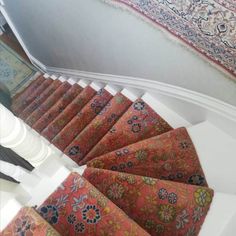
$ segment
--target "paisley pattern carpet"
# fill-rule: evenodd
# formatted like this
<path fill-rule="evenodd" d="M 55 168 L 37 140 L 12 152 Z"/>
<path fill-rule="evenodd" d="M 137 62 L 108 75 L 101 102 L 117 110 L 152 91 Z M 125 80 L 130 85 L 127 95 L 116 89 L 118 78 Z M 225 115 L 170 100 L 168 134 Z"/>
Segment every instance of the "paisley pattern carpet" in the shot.
<path fill-rule="evenodd" d="M 22 58 L 10 48 L 0 40 L 0 82 L 4 83 L 8 88 L 10 91 L 12 95 L 16 94 L 17 90 L 22 87 L 25 83 L 31 79 L 31 78 L 36 72 L 33 67 Z"/>
<path fill-rule="evenodd" d="M 85 235 L 91 236 L 95 235 L 114 236 L 132 235 L 139 236 L 145 235 L 178 236 L 197 235 L 200 231 L 211 204 L 215 192 L 209 187 L 193 142 L 190 137 L 185 127 L 174 129 L 141 98 L 133 102 L 121 91 L 113 95 L 105 88 L 97 91 L 89 85 L 83 88 L 76 84 L 71 85 L 67 82 L 61 82 L 40 76 L 18 95 L 14 97 L 13 107 L 16 114 L 74 161 L 79 165 L 88 164 L 82 177 L 76 173 L 71 173 L 53 193 L 36 209 L 43 219 L 47 221 L 59 234 L 64 236 Z M 20 232 L 12 235 L 36 235 L 32 230 L 38 230 L 37 224 L 30 224 L 25 220 Z M 15 225 L 27 216 L 18 215 L 4 232 L 7 232 L 18 229 Z M 54 235 L 47 234 L 43 231 L 34 231 L 41 235 Z M 47 224 L 44 230 L 48 230 Z"/>
<path fill-rule="evenodd" d="M 204 55 L 205 59 L 224 69 L 236 77 L 236 4 L 235 0 L 181 0 L 177 1 L 165 0 L 102 0 L 104 1 L 136 13 L 141 17 L 148 20 L 158 27 L 163 28 L 176 37 L 186 43 L 186 46 L 193 48 L 197 52 Z"/>

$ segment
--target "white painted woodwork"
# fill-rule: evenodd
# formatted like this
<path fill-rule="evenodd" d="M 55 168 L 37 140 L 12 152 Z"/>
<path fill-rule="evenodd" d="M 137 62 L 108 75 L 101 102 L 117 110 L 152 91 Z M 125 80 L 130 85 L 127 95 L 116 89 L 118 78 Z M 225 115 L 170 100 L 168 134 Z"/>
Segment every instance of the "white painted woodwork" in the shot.
<path fill-rule="evenodd" d="M 128 98 L 129 100 L 133 102 L 137 99 L 142 95 L 142 91 L 138 90 L 124 88 L 121 92 L 121 94 L 122 94 Z"/>
<path fill-rule="evenodd" d="M 145 93 L 142 97 L 143 100 L 158 114 L 173 128 L 186 127 L 190 126 L 191 124 L 177 113 L 166 106 L 151 95 L 149 93 Z"/>
<path fill-rule="evenodd" d="M 18 202 L 15 198 L 11 198 L 1 209 L 0 214 L 0 232 L 7 226 L 16 215 L 23 206 L 22 204 Z M 9 198 L 10 196 L 6 194 L 2 193 L 1 194 L 1 198 L 4 195 L 5 198 Z"/>
<path fill-rule="evenodd" d="M 199 236 L 231 236 L 235 235 L 236 231 L 236 195 L 225 194 L 217 192 L 215 192 L 213 200 L 211 204 L 210 209 L 202 226 Z"/>
<path fill-rule="evenodd" d="M 122 88 L 119 86 L 111 85 L 107 85 L 103 88 L 106 90 L 112 95 L 114 96 L 119 92 L 120 92 Z"/>
<path fill-rule="evenodd" d="M 39 180 L 37 177 L 31 174 L 30 173 L 30 172 L 23 168 L 19 166 L 14 165 L 10 163 L 3 161 L 0 160 L 0 172 L 6 175 L 11 177 L 17 181 L 19 182 L 23 182 L 24 184 L 29 186 L 29 187 L 36 184 Z"/>
<path fill-rule="evenodd" d="M 92 82 L 90 85 L 90 87 L 94 89 L 96 91 L 98 91 L 105 86 L 105 84 L 100 82 Z"/>
<path fill-rule="evenodd" d="M 50 154 L 50 150 L 46 144 L 44 143 L 42 139 L 39 139 L 35 132 L 31 132 L 28 126 L 22 121 L 13 115 L 13 113 L 0 104 L 0 144 L 5 147 L 10 148 L 34 166 L 38 166 L 45 161 Z"/>
<path fill-rule="evenodd" d="M 189 134 L 194 144 L 196 150 L 198 154 L 200 161 L 208 183 L 210 187 L 219 192 L 222 192 L 236 194 L 236 173 L 235 169 L 236 165 L 236 160 L 235 156 L 236 152 L 236 140 L 232 138 L 210 123 L 206 121 L 197 125 L 192 126 L 187 128 Z"/>

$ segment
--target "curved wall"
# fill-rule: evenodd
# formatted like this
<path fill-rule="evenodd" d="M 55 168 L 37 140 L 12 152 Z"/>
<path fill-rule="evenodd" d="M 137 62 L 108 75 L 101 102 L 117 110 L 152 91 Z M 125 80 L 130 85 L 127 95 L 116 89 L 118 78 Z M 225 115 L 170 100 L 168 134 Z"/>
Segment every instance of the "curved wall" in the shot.
<path fill-rule="evenodd" d="M 31 55 L 47 66 L 93 72 L 106 74 L 123 75 L 144 78 L 163 82 L 193 90 L 219 99 L 236 106 L 236 83 L 203 60 L 201 58 L 179 44 L 171 40 L 162 33 L 150 25 L 127 12 L 104 3 L 100 0 L 54 0 L 46 1 L 42 0 L 32 1 L 23 0 L 19 1 L 13 0 L 5 0 L 5 8 L 8 14 Z"/>

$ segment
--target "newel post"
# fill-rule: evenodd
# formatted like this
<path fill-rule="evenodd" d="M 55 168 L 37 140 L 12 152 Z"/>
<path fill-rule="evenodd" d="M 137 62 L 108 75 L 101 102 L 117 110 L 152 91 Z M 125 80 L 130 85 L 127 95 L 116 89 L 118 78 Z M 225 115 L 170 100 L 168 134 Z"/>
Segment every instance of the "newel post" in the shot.
<path fill-rule="evenodd" d="M 35 167 L 36 167 L 43 163 L 51 153 L 51 152 L 47 144 L 38 136 L 36 132 L 32 131 L 23 121 L 18 118 L 10 111 L 0 104 L 0 144 L 4 147 L 10 148 L 19 155 L 30 163 Z"/>

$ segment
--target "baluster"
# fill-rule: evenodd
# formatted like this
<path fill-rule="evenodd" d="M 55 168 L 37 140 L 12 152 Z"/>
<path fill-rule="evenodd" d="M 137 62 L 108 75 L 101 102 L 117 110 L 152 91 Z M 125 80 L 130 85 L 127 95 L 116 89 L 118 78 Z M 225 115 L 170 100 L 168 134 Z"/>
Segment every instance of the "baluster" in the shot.
<path fill-rule="evenodd" d="M 19 155 L 30 163 L 35 167 L 39 166 L 41 164 L 48 158 L 51 153 L 50 149 L 44 140 L 39 137 L 36 132 L 30 129 L 23 121 L 18 118 L 10 111 L 0 104 L 0 144 L 5 147 L 10 148 Z"/>

